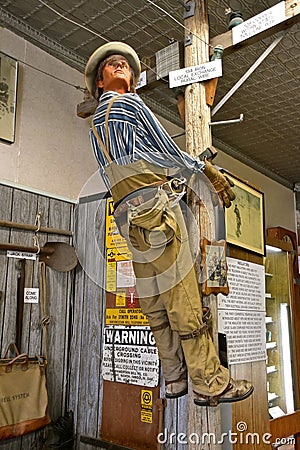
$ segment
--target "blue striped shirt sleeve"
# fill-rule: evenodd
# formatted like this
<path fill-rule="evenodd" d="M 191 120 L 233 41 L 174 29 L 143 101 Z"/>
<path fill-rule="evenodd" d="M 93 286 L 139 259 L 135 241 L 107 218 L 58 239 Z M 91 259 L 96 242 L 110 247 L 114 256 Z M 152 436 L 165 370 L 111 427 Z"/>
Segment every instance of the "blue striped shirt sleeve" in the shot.
<path fill-rule="evenodd" d="M 199 158 L 195 158 L 180 149 L 148 107 L 144 103 L 139 112 L 138 118 L 139 126 L 137 127 L 136 150 L 137 152 L 140 148 L 143 153 L 150 152 L 149 161 L 157 164 L 160 166 L 168 168 L 184 168 L 189 170 L 192 172 L 203 172 L 205 165 Z"/>

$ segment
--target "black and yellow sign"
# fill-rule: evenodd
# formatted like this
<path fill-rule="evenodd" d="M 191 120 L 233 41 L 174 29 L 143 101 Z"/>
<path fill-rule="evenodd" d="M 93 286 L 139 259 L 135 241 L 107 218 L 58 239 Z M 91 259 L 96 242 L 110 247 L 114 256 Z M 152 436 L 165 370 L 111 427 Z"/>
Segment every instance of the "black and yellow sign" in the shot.
<path fill-rule="evenodd" d="M 141 390 L 141 422 L 150 423 L 152 423 L 153 419 L 152 407 L 153 403 L 153 394 L 151 390 Z"/>
<path fill-rule="evenodd" d="M 141 409 L 141 422 L 148 423 L 152 423 L 153 421 L 153 415 L 152 410 Z"/>
<path fill-rule="evenodd" d="M 140 308 L 106 308 L 106 325 L 134 325 L 149 326 L 148 320 L 147 320 L 146 316 L 142 313 Z"/>
<path fill-rule="evenodd" d="M 130 262 L 132 259 L 132 255 L 127 246 L 126 241 L 120 234 L 114 219 L 113 213 L 114 211 L 113 203 L 112 199 L 108 199 L 106 206 L 106 291 L 111 292 L 116 292 L 119 287 L 124 287 L 124 280 L 122 277 L 122 270 L 124 270 L 124 266 L 122 262 L 126 261 Z M 118 278 L 118 273 L 121 275 Z"/>
<path fill-rule="evenodd" d="M 150 390 L 141 390 L 141 402 L 142 408 L 151 409 L 152 407 L 153 402 L 152 397 L 152 391 Z"/>
<path fill-rule="evenodd" d="M 108 249 L 112 248 L 113 249 L 124 249 L 125 253 L 128 252 L 127 244 L 124 238 L 120 234 L 114 219 L 113 214 L 114 210 L 113 203 L 113 199 L 108 199 L 106 207 L 106 248 Z"/>

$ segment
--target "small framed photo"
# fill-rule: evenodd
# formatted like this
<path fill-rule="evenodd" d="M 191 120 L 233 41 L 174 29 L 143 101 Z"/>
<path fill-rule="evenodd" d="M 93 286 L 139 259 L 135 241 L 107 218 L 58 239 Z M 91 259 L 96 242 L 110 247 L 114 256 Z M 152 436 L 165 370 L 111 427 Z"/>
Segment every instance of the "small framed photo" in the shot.
<path fill-rule="evenodd" d="M 227 276 L 226 249 L 226 240 L 214 241 L 210 241 L 205 238 L 201 240 L 202 268 L 202 291 L 204 295 L 217 294 L 221 293 L 224 295 L 228 295 L 229 291 Z"/>
<path fill-rule="evenodd" d="M 264 212 L 264 196 L 262 192 L 248 183 L 226 172 L 226 175 L 234 184 L 233 190 L 236 196 L 230 208 L 225 208 L 226 234 L 226 242 L 243 248 L 265 256 Z"/>
<path fill-rule="evenodd" d="M 13 143 L 15 139 L 15 124 L 16 108 L 17 88 L 17 84 L 18 62 L 14 59 L 0 52 L 0 139 L 9 143 Z"/>

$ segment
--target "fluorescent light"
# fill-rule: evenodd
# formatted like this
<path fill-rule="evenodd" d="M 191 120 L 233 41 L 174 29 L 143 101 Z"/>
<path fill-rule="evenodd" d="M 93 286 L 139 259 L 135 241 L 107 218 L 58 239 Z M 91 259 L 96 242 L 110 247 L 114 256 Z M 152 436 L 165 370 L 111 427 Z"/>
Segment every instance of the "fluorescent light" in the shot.
<path fill-rule="evenodd" d="M 268 245 L 266 245 L 266 250 L 272 252 L 280 252 L 283 251 L 279 248 Z"/>
<path fill-rule="evenodd" d="M 293 383 L 291 361 L 290 337 L 289 328 L 289 308 L 287 303 L 280 303 L 280 316 L 281 328 L 282 348 L 283 370 L 284 385 L 286 404 L 286 412 L 290 413 L 294 412 L 294 402 Z"/>

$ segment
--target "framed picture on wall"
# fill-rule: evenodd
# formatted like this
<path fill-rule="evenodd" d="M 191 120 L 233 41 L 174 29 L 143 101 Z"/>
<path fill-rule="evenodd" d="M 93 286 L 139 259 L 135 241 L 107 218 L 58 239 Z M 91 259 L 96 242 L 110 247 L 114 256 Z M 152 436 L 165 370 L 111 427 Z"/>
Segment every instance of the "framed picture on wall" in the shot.
<path fill-rule="evenodd" d="M 0 139 L 9 143 L 13 143 L 15 139 L 15 124 L 16 108 L 17 86 L 17 82 L 18 62 L 14 59 L 0 52 Z"/>
<path fill-rule="evenodd" d="M 214 294 L 216 295 L 220 293 L 227 296 L 229 292 L 229 287 L 227 277 L 226 248 L 226 240 L 210 241 L 205 238 L 201 239 L 201 251 L 202 259 L 201 263 L 202 271 L 202 278 L 201 282 L 203 294 L 207 295 Z"/>
<path fill-rule="evenodd" d="M 264 194 L 256 188 L 250 185 L 246 182 L 226 172 L 226 176 L 233 181 L 234 185 L 233 189 L 236 196 L 230 208 L 225 208 L 226 234 L 226 239 L 227 243 L 236 245 L 243 248 L 257 253 L 263 255 L 265 254 L 264 218 Z"/>

